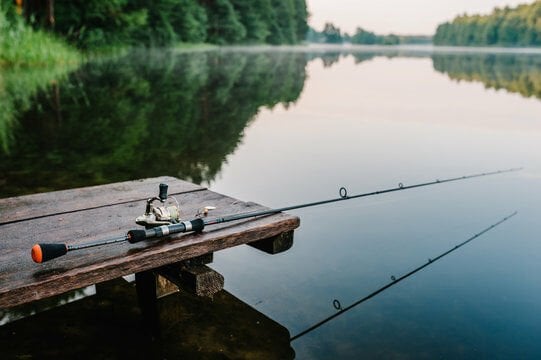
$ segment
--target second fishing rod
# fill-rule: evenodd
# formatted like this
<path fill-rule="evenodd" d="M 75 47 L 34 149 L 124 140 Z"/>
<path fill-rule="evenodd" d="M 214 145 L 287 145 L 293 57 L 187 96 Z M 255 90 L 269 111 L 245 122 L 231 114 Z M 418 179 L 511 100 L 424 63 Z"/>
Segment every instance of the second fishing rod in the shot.
<path fill-rule="evenodd" d="M 36 262 L 40 263 L 54 259 L 72 251 L 122 242 L 136 243 L 141 241 L 160 238 L 174 234 L 190 232 L 201 232 L 206 226 L 280 213 L 281 212 L 349 200 L 357 198 L 374 196 L 382 194 L 435 185 L 474 178 L 518 171 L 523 168 L 512 168 L 504 170 L 500 170 L 438 180 L 410 185 L 399 184 L 395 187 L 353 195 L 348 195 L 346 188 L 342 187 L 339 191 L 339 197 L 330 199 L 272 209 L 236 214 L 213 218 L 209 217 L 198 217 L 184 222 L 179 219 L 180 211 L 178 207 L 153 207 L 152 202 L 157 200 L 163 203 L 167 197 L 167 185 L 160 184 L 159 196 L 148 199 L 145 214 L 135 219 L 137 223 L 146 227 L 146 229 L 137 229 L 128 231 L 126 235 L 114 238 L 79 244 L 40 243 L 33 246 L 31 252 L 32 259 Z M 206 207 L 201 214 L 206 216 L 210 207 Z"/>

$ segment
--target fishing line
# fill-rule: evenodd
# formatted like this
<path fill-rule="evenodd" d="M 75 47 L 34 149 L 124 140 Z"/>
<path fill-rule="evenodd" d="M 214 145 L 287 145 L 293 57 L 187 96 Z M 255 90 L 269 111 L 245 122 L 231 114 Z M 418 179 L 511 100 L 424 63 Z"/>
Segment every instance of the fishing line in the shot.
<path fill-rule="evenodd" d="M 330 321 L 368 300 L 372 298 L 398 283 L 446 256 L 456 250 L 477 238 L 516 215 L 518 211 L 516 211 L 472 236 L 466 240 L 432 259 L 428 259 L 427 262 L 411 271 L 397 278 L 391 275 L 391 282 L 376 290 L 348 306 L 344 308 L 337 299 L 333 300 L 333 307 L 338 311 L 335 313 L 320 321 L 297 334 L 291 337 L 289 341 L 293 341 L 315 330 Z"/>

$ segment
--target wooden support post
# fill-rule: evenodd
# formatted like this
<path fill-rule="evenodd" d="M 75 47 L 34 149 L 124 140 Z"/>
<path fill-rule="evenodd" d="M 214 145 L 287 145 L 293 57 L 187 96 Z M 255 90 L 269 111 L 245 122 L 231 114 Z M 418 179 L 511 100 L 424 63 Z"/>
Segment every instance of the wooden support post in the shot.
<path fill-rule="evenodd" d="M 209 253 L 204 255 L 175 264 L 169 265 L 158 269 L 157 273 L 175 285 L 180 289 L 202 297 L 213 297 L 213 295 L 222 290 L 224 286 L 224 277 L 204 264 L 212 263 L 213 254 Z"/>
<path fill-rule="evenodd" d="M 205 265 L 192 265 L 181 269 L 181 278 L 185 288 L 186 288 L 198 296 L 208 297 L 212 298 L 214 294 L 222 290 L 224 286 L 224 277 L 212 269 Z"/>
<path fill-rule="evenodd" d="M 139 304 L 141 310 L 144 327 L 152 337 L 160 337 L 160 326 L 156 292 L 156 275 L 151 271 L 144 271 L 135 274 L 136 282 L 136 288 Z"/>
<path fill-rule="evenodd" d="M 247 244 L 257 249 L 272 255 L 284 252 L 290 249 L 293 244 L 294 233 L 292 230 L 280 234 L 276 236 L 269 238 L 249 243 Z"/>

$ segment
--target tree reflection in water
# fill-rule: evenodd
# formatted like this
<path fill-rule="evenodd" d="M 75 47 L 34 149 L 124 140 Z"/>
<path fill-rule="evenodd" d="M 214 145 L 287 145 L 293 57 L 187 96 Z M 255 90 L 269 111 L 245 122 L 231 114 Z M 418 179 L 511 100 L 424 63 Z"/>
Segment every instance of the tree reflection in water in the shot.
<path fill-rule="evenodd" d="M 306 47 L 301 51 L 260 51 L 222 50 L 191 52 L 179 52 L 159 50 L 137 50 L 121 58 L 88 63 L 68 76 L 63 72 L 44 72 L 4 71 L 0 76 L 1 110 L 0 115 L 0 171 L 1 197 L 165 175 L 174 176 L 197 183 L 210 183 L 221 170 L 222 165 L 242 140 L 244 130 L 263 107 L 272 108 L 279 104 L 287 106 L 297 101 L 303 89 L 306 78 L 306 65 L 312 60 L 321 60 L 327 69 L 350 55 L 358 66 L 380 55 L 389 58 L 401 57 L 432 58 L 434 69 L 448 75 L 451 79 L 481 82 L 488 88 L 502 89 L 525 96 L 541 98 L 541 56 L 520 54 L 446 53 L 392 48 L 366 51 L 344 48 L 317 51 Z"/>

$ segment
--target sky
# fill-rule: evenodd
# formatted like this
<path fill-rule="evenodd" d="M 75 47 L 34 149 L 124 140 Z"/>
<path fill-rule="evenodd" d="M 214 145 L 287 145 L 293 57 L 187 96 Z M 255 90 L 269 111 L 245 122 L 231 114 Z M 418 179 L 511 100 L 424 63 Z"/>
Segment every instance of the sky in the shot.
<path fill-rule="evenodd" d="M 433 35 L 439 23 L 451 20 L 457 15 L 465 13 L 472 14 L 476 13 L 487 14 L 491 12 L 494 7 L 514 6 L 525 3 L 533 3 L 534 0 L 404 0 L 306 0 L 310 15 L 309 24 L 320 32 L 326 22 L 331 22 L 345 32 L 353 34 L 358 26 L 370 31 L 380 34 L 396 33 L 410 35 L 414 34 Z"/>

